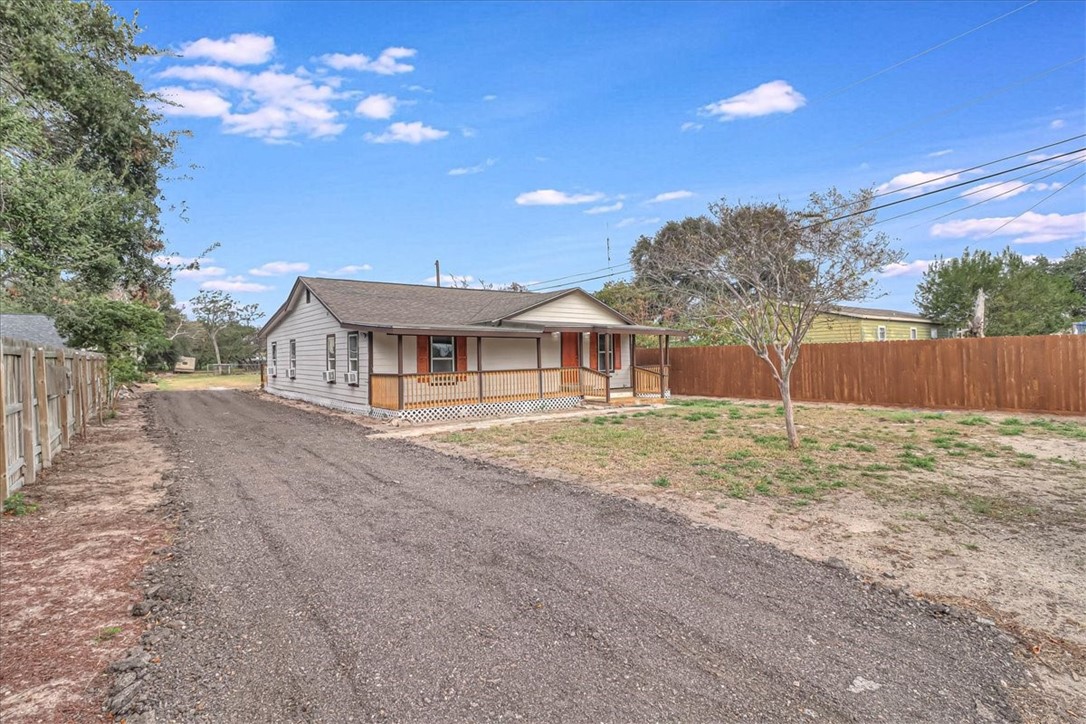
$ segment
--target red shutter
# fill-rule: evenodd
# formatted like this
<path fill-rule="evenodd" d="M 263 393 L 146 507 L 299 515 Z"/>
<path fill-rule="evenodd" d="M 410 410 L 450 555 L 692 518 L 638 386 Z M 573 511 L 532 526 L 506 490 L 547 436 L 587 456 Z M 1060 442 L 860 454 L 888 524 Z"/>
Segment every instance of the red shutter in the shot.
<path fill-rule="evenodd" d="M 468 365 L 467 337 L 459 336 L 454 338 L 455 348 L 455 371 L 460 372 L 467 371 Z"/>
<path fill-rule="evenodd" d="M 616 334 L 612 336 L 613 355 L 614 363 L 614 369 L 619 371 L 622 367 L 621 360 L 621 350 L 622 346 L 621 342 L 622 338 L 620 335 Z"/>
<path fill-rule="evenodd" d="M 430 373 L 430 337 L 421 335 L 417 337 L 417 373 L 422 374 Z"/>
<path fill-rule="evenodd" d="M 593 370 L 598 370 L 598 341 L 599 335 L 595 334 L 590 334 L 590 352 L 589 367 Z"/>

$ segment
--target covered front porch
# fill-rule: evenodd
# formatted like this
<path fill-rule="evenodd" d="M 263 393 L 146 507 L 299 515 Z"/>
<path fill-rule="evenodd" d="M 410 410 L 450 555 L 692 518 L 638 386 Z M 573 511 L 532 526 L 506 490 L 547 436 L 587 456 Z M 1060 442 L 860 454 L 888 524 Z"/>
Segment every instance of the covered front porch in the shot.
<path fill-rule="evenodd" d="M 545 325 L 537 329 L 509 327 L 498 329 L 366 329 L 370 343 L 369 395 L 373 413 L 419 420 L 518 413 L 574 407 L 587 401 L 599 404 L 621 404 L 641 398 L 662 399 L 668 395 L 670 337 L 676 332 L 652 327 L 582 325 Z M 634 365 L 637 337 L 652 334 L 659 350 L 659 365 Z"/>

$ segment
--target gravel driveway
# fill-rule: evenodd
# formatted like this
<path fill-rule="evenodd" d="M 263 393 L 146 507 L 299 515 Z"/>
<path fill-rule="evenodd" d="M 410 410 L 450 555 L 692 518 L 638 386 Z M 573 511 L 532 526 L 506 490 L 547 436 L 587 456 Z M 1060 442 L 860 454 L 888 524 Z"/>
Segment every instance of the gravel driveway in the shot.
<path fill-rule="evenodd" d="M 176 458 L 175 491 L 185 511 L 175 576 L 172 635 L 156 645 L 161 662 L 148 676 L 146 690 L 159 720 L 257 721 L 478 720 L 583 721 L 1017 721 L 1009 699 L 1024 677 L 1008 640 L 991 627 L 939 614 L 925 604 L 862 583 L 846 571 L 822 566 L 722 531 L 696 527 L 677 516 L 639 503 L 446 456 L 397 440 L 368 440 L 364 427 L 237 392 L 156 393 L 151 402 L 152 426 L 169 440 Z"/>

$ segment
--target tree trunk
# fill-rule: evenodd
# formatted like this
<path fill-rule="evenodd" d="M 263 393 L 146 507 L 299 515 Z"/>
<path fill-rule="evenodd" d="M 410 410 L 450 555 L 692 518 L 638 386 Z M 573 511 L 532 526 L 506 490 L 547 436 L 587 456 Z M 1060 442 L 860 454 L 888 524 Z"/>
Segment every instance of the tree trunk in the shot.
<path fill-rule="evenodd" d="M 216 364 L 221 366 L 221 357 L 219 347 L 217 343 L 216 335 L 211 334 L 209 336 L 212 343 L 213 347 L 216 357 Z"/>
<path fill-rule="evenodd" d="M 799 449 L 799 440 L 794 420 L 794 416 L 792 400 L 790 390 L 790 375 L 781 378 L 779 382 L 779 387 L 784 413 L 786 430 L 790 448 L 795 449 Z"/>

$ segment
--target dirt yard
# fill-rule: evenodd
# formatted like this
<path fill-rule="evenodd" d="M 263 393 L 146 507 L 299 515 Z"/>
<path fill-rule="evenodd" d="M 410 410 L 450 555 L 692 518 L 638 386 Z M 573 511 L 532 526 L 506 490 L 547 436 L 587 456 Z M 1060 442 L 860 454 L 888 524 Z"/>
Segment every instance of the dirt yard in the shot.
<path fill-rule="evenodd" d="M 157 377 L 154 383 L 160 391 L 218 390 L 229 389 L 256 390 L 260 387 L 260 373 L 251 373 L 220 375 L 201 372 L 187 374 L 169 373 Z"/>
<path fill-rule="evenodd" d="M 441 433 L 427 443 L 438 449 L 583 483 L 672 509 L 696 520 L 765 541 L 812 559 L 828 560 L 929 599 L 970 609 L 1017 635 L 1031 647 L 1049 686 L 1080 702 L 1078 713 L 1086 712 L 1086 576 L 1086 425 L 1083 421 L 1022 416 L 953 414 L 805 405 L 796 414 L 804 442 L 798 452 L 787 449 L 780 408 L 766 403 L 736 403 L 723 400 L 681 399 L 661 410 Z"/>
<path fill-rule="evenodd" d="M 5 515 L 0 521 L 0 704 L 3 722 L 80 722 L 111 721 L 102 708 L 110 682 L 104 672 L 108 664 L 138 642 L 144 622 L 129 615 L 131 605 L 143 596 L 137 587 L 153 551 L 167 543 L 167 525 L 157 507 L 162 500 L 160 478 L 167 465 L 165 456 L 142 432 L 144 418 L 136 400 L 122 401 L 118 417 L 107 421 L 103 427 L 88 426 L 88 435 L 56 458 L 54 465 L 23 491 L 26 501 L 37 509 L 22 516 Z"/>

